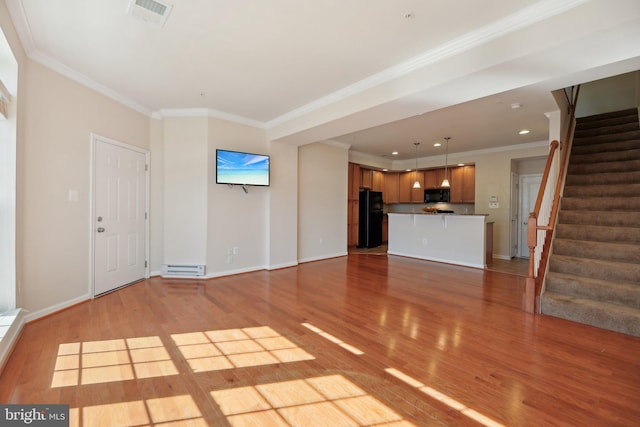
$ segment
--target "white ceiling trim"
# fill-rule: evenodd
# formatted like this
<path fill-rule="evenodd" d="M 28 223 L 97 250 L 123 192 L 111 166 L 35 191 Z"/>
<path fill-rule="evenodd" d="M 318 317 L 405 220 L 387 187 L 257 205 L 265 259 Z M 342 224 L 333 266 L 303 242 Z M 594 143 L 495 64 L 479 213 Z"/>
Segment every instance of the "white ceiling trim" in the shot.
<path fill-rule="evenodd" d="M 95 81 L 83 74 L 50 57 L 36 48 L 29 25 L 21 0 L 7 0 L 6 4 L 19 37 L 28 57 L 32 60 L 68 78 L 134 110 L 148 116 L 152 116 L 152 110 L 141 105 L 127 97 Z"/>
<path fill-rule="evenodd" d="M 449 57 L 459 54 L 520 29 L 534 24 L 574 8 L 589 0 L 543 0 L 529 7 L 507 16 L 490 24 L 456 38 L 409 60 L 389 68 L 301 107 L 284 114 L 266 123 L 267 130 L 269 129 L 362 92 L 366 90 L 403 76 Z"/>
<path fill-rule="evenodd" d="M 197 116 L 204 115 L 264 129 L 271 129 L 281 124 L 317 110 L 384 83 L 403 76 L 426 66 L 471 49 L 512 32 L 579 6 L 589 0 L 541 0 L 531 6 L 469 33 L 465 34 L 423 54 L 378 73 L 280 116 L 266 123 L 240 116 L 215 110 L 190 108 L 182 109 L 165 109 L 154 111 L 72 69 L 64 64 L 39 51 L 33 40 L 31 30 L 23 6 L 22 0 L 5 0 L 18 35 L 29 58 L 49 68 L 134 110 L 153 118 Z"/>
<path fill-rule="evenodd" d="M 154 117 L 160 118 L 165 117 L 208 117 L 226 120 L 233 122 L 258 128 L 265 129 L 266 127 L 264 123 L 259 121 L 232 114 L 217 110 L 204 108 L 181 108 L 179 109 L 162 109 L 154 112 Z"/>
<path fill-rule="evenodd" d="M 347 150 L 349 150 L 351 146 L 351 144 L 346 143 L 338 141 L 332 140 L 324 140 L 323 143 L 339 148 Z"/>

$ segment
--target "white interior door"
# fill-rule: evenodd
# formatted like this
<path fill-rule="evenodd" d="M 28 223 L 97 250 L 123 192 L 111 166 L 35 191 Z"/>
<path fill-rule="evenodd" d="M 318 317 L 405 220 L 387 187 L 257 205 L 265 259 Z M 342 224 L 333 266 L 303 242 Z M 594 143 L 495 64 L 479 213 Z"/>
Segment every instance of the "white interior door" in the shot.
<path fill-rule="evenodd" d="M 534 211 L 536 201 L 542 178 L 542 174 L 538 174 L 534 175 L 520 175 L 520 213 L 519 218 L 520 222 L 519 233 L 519 256 L 523 258 L 529 258 L 529 251 L 527 237 L 528 219 L 530 213 Z"/>
<path fill-rule="evenodd" d="M 145 263 L 146 247 L 146 191 L 147 187 L 146 154 L 95 137 L 94 145 L 94 295 L 98 295 L 144 278 L 146 269 Z"/>

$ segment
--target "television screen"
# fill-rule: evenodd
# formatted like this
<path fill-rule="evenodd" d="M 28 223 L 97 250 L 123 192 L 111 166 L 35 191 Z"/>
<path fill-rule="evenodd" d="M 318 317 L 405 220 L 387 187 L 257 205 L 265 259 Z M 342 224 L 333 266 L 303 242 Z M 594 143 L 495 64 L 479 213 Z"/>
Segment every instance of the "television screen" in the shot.
<path fill-rule="evenodd" d="M 216 183 L 221 184 L 241 185 L 264 186 L 270 186 L 270 159 L 268 155 L 255 154 L 216 149 Z"/>

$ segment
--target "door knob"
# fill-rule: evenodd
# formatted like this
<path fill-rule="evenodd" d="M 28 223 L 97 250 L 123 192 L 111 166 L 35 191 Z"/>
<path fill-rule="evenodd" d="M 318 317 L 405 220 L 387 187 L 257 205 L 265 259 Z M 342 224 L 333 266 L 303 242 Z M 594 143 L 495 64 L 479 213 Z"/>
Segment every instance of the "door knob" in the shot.
<path fill-rule="evenodd" d="M 105 228 L 101 227 L 98 227 L 97 230 L 97 232 L 101 233 L 105 231 Z"/>

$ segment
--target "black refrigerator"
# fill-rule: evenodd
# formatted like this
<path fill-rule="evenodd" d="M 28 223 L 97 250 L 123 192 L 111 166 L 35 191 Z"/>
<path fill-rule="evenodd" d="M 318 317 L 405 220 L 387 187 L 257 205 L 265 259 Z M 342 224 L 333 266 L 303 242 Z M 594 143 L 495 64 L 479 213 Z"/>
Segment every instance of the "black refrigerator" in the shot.
<path fill-rule="evenodd" d="M 382 193 L 377 191 L 373 191 L 366 189 L 362 189 L 359 193 L 359 219 L 358 248 L 373 248 L 381 245 L 382 241 L 383 204 Z"/>

